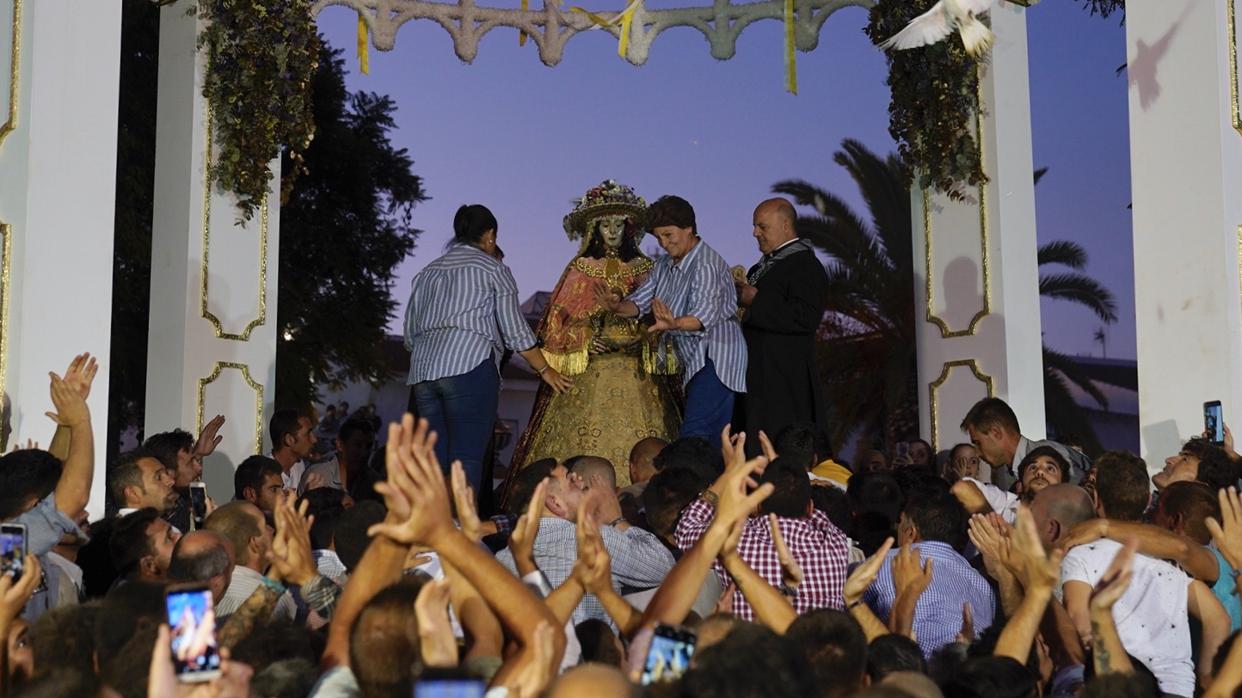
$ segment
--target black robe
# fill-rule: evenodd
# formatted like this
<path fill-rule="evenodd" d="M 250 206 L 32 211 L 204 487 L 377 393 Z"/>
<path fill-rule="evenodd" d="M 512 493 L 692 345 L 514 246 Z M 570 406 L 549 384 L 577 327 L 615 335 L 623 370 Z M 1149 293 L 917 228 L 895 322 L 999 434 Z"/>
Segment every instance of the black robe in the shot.
<path fill-rule="evenodd" d="M 747 434 L 747 451 L 758 451 L 758 431 L 763 430 L 772 440 L 785 427 L 795 422 L 812 422 L 827 431 L 827 403 L 817 363 L 815 339 L 826 306 L 828 280 L 825 270 L 813 251 L 808 248 L 776 260 L 755 283 L 757 293 L 742 322 L 748 351 L 747 388 L 741 412 Z M 748 274 L 752 279 L 758 264 Z"/>

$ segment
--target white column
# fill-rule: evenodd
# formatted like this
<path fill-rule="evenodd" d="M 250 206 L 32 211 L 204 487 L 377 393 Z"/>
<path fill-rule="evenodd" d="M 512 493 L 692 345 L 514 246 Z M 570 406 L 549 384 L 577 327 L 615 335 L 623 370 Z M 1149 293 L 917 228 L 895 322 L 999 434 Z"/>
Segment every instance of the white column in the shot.
<path fill-rule="evenodd" d="M 89 399 L 95 436 L 96 472 L 89 508 L 93 516 L 103 515 L 103 469 L 107 420 L 115 186 L 121 22 L 121 0 L 0 0 L 0 390 L 11 398 L 13 437 L 36 439 L 46 448 L 54 429 L 44 412 L 51 410 L 47 372 L 63 373 L 73 355 L 86 350 L 100 357 L 103 366 Z"/>
<path fill-rule="evenodd" d="M 1226 421 L 1242 434 L 1242 304 L 1239 292 L 1242 237 L 1242 119 L 1238 118 L 1237 11 L 1234 0 L 1146 0 L 1127 4 L 1126 26 L 1128 67 L 1137 340 L 1141 452 L 1153 469 L 1203 428 L 1202 402 L 1221 399 Z"/>
<path fill-rule="evenodd" d="M 232 497 L 232 471 L 248 455 L 267 451 L 266 418 L 274 398 L 279 200 L 279 160 L 272 163 L 277 172 L 265 204 L 246 225 L 235 225 L 239 218 L 234 195 L 221 193 L 207 181 L 208 150 L 211 146 L 209 115 L 200 92 L 206 55 L 196 52 L 197 19 L 187 16 L 185 1 L 161 9 L 150 322 L 145 431 L 147 435 L 179 427 L 195 432 L 216 413 L 227 417 L 223 443 L 205 465 L 203 478 L 216 501 L 226 501 Z"/>
<path fill-rule="evenodd" d="M 1024 435 L 1037 439 L 1045 436 L 1040 321 L 1025 9 L 1004 2 L 990 13 L 997 39 L 989 61 L 981 67 L 981 91 L 984 114 L 978 121 L 983 169 L 991 181 L 969 192 L 974 202 L 954 202 L 942 195 L 913 190 L 916 314 L 921 431 L 938 449 L 948 448 L 965 438 L 958 425 L 972 404 L 986 396 L 1002 397 L 1014 408 Z"/>

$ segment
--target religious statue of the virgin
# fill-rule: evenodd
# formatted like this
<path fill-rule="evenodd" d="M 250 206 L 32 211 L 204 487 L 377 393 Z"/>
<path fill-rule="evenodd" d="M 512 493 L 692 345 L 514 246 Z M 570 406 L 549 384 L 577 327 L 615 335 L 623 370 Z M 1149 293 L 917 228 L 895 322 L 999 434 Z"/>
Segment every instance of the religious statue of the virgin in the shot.
<path fill-rule="evenodd" d="M 588 190 L 563 221 L 569 239 L 581 242 L 578 253 L 566 268 L 552 294 L 537 332 L 547 364 L 574 380 L 573 388 L 559 395 L 541 385 L 528 426 L 515 449 L 511 467 L 516 469 L 543 458 L 562 460 L 579 454 L 609 458 L 616 469 L 618 486 L 630 485 L 627 463 L 631 446 L 644 437 L 675 438 L 681 422 L 675 360 L 665 337 L 649 334 L 640 320 L 622 318 L 601 308 L 596 291 L 601 285 L 625 297 L 645 280 L 654 263 L 638 249 L 646 203 L 630 187 L 608 180 Z"/>

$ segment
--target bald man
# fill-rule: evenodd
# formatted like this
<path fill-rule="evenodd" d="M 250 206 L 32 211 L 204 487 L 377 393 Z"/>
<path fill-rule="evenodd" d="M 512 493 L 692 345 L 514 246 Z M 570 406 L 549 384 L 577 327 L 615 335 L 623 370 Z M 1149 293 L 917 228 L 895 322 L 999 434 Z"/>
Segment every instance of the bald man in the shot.
<path fill-rule="evenodd" d="M 774 198 L 763 202 L 754 210 L 753 235 L 763 256 L 749 271 L 746 280 L 737 280 L 739 304 L 745 308 L 743 330 L 748 349 L 747 392 L 737 413 L 747 431 L 754 437 L 762 429 L 772 438 L 783 428 L 795 422 L 811 422 L 828 431 L 827 404 L 816 359 L 815 340 L 827 302 L 828 276 L 809 242 L 799 238 L 796 229 L 797 213 L 786 199 Z M 748 451 L 756 452 L 760 443 L 756 437 L 747 440 Z"/>
<path fill-rule="evenodd" d="M 1077 524 L 1095 517 L 1094 504 L 1087 492 L 1080 487 L 1069 484 L 1055 484 L 1044 488 L 1035 495 L 1030 504 L 1031 513 L 1038 529 L 1041 541 L 1048 550 L 1063 541 Z"/>

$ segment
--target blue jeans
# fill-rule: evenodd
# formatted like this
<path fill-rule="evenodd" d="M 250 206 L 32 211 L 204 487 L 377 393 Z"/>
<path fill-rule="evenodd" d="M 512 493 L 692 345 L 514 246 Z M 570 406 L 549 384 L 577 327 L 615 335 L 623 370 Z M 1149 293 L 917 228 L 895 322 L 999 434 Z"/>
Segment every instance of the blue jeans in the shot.
<path fill-rule="evenodd" d="M 436 454 L 447 474 L 453 460 L 460 460 L 466 476 L 476 493 L 481 492 L 483 459 L 492 436 L 498 406 L 500 379 L 493 360 L 489 358 L 465 374 L 417 383 L 412 388 L 414 400 L 420 417 L 428 420 L 430 429 L 437 432 Z"/>
<path fill-rule="evenodd" d="M 714 364 L 709 356 L 704 366 L 691 379 L 685 389 L 685 412 L 679 435 L 680 438 L 699 437 L 704 439 L 716 449 L 720 446 L 720 433 L 732 418 L 735 398 L 736 394 L 721 382 L 715 370 Z"/>

